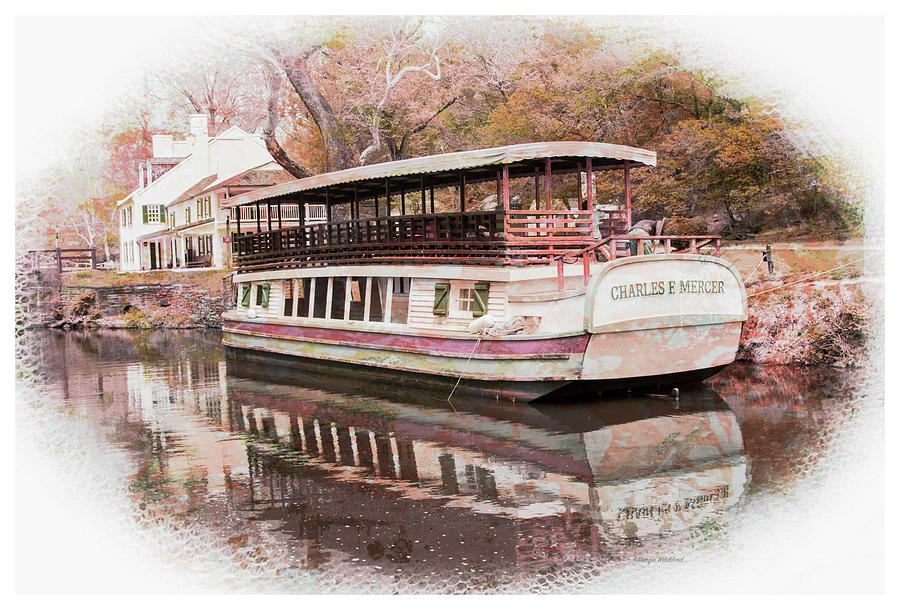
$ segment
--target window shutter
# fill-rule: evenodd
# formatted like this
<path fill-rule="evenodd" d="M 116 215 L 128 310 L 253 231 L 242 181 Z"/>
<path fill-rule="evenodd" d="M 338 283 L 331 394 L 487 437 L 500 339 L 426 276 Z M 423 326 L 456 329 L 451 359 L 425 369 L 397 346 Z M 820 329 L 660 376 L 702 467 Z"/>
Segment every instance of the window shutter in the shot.
<path fill-rule="evenodd" d="M 258 305 L 261 307 L 267 308 L 269 304 L 269 300 L 270 284 L 265 282 L 258 287 Z"/>
<path fill-rule="evenodd" d="M 249 307 L 250 303 L 251 291 L 251 284 L 245 284 L 242 286 L 241 307 Z"/>
<path fill-rule="evenodd" d="M 142 209 L 142 222 L 145 224 L 149 223 L 148 222 L 148 206 L 143 204 Z"/>
<path fill-rule="evenodd" d="M 475 317 L 479 317 L 485 315 L 488 311 L 488 304 L 490 283 L 476 283 L 474 287 L 474 300 L 472 306 L 472 310 Z"/>
<path fill-rule="evenodd" d="M 435 283 L 434 287 L 435 293 L 434 299 L 433 314 L 437 316 L 447 316 L 449 311 L 450 289 L 450 283 Z"/>

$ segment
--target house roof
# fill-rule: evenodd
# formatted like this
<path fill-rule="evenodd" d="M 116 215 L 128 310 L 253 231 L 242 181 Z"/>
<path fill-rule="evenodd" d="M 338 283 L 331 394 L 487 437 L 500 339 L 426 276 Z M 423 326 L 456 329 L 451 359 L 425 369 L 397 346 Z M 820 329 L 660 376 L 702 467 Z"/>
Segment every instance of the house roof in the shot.
<path fill-rule="evenodd" d="M 309 177 L 279 184 L 240 195 L 227 202 L 224 206 L 231 207 L 302 192 L 321 190 L 327 187 L 372 182 L 389 178 L 417 176 L 430 176 L 437 178 L 443 173 L 444 182 L 450 183 L 451 173 L 466 169 L 506 165 L 515 166 L 523 176 L 535 166 L 534 161 L 541 159 L 577 159 L 591 158 L 597 170 L 621 165 L 624 160 L 639 166 L 656 166 L 656 155 L 654 151 L 619 145 L 593 142 L 568 141 L 564 142 L 541 142 L 435 155 L 358 167 Z M 486 180 L 495 174 L 494 168 L 478 179 Z M 566 171 L 574 171 L 575 163 L 571 163 L 572 167 Z"/>
<path fill-rule="evenodd" d="M 204 192 L 205 189 L 217 179 L 217 175 L 213 174 L 202 179 L 192 186 L 179 196 L 171 203 L 166 205 L 167 207 L 190 199 Z"/>
<path fill-rule="evenodd" d="M 225 140 L 244 139 L 255 144 L 265 150 L 265 144 L 258 138 L 236 126 L 232 126 L 227 129 L 213 138 L 209 139 L 208 145 L 212 146 L 216 141 Z M 166 179 L 170 172 L 166 172 L 147 186 L 142 188 L 137 188 L 124 198 L 116 203 L 116 207 L 132 202 L 135 196 L 150 188 L 161 181 Z M 193 152 L 185 157 L 171 158 L 151 158 L 146 161 L 159 162 L 161 159 L 166 162 L 171 161 L 178 167 L 183 163 L 189 161 L 194 156 Z M 189 197 L 184 194 L 195 189 L 195 185 L 186 191 L 173 200 L 172 203 L 177 203 Z M 198 184 L 207 178 L 203 178 Z M 199 192 L 192 195 L 196 196 Z"/>
<path fill-rule="evenodd" d="M 197 183 L 180 195 L 171 203 L 167 207 L 179 204 L 205 193 L 210 192 L 218 188 L 243 186 L 262 187 L 276 184 L 292 177 L 287 171 L 282 168 L 274 161 L 270 161 L 236 175 L 222 179 L 218 179 L 217 175 L 208 176 Z"/>

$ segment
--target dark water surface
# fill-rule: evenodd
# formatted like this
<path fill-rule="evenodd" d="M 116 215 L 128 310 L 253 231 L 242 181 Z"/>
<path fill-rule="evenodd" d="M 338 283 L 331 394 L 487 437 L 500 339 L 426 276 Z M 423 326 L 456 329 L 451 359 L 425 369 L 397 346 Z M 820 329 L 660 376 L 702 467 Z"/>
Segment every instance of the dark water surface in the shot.
<path fill-rule="evenodd" d="M 248 361 L 221 347 L 216 331 L 39 331 L 30 335 L 49 393 L 94 429 L 99 443 L 115 448 L 131 466 L 127 492 L 143 514 L 202 527 L 241 566 L 329 575 L 390 574 L 393 582 L 405 580 L 424 590 L 489 591 L 520 579 L 536 582 L 592 573 L 619 562 L 677 561 L 725 542 L 742 506 L 756 496 L 786 494 L 825 460 L 839 428 L 855 417 L 859 375 L 827 370 L 735 365 L 704 384 L 682 389 L 679 403 L 662 396 L 607 397 L 553 405 L 528 405 L 454 397 L 453 404 L 398 382 L 392 387 L 361 386 L 351 379 Z"/>

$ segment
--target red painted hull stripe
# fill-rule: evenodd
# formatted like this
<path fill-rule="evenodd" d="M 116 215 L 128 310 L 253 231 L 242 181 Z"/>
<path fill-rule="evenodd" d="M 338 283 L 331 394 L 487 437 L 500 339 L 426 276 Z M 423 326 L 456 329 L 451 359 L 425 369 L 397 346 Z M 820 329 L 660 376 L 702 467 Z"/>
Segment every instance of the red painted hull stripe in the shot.
<path fill-rule="evenodd" d="M 375 348 L 431 350 L 467 356 L 472 353 L 476 340 L 416 336 L 309 327 L 291 326 L 275 324 L 240 322 L 226 322 L 224 330 L 237 330 L 251 333 L 257 332 L 280 336 L 285 338 L 315 341 L 319 340 Z M 583 354 L 589 339 L 589 334 L 548 339 L 501 341 L 500 340 L 482 341 L 477 350 L 478 354 L 513 355 L 569 354 Z"/>

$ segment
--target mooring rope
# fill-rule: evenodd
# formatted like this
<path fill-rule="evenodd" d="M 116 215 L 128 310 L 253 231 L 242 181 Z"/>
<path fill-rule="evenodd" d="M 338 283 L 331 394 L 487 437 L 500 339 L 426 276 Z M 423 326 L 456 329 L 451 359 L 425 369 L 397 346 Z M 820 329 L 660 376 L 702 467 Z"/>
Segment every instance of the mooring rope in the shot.
<path fill-rule="evenodd" d="M 767 257 L 763 256 L 754 270 L 747 276 L 743 280 L 745 284 L 756 272 L 759 268 L 763 262 L 766 262 L 766 258 Z"/>
<path fill-rule="evenodd" d="M 789 286 L 804 282 L 814 278 L 836 270 L 848 266 L 858 263 L 879 253 L 875 252 L 862 257 L 856 260 L 835 267 L 786 284 L 778 286 L 749 295 L 747 298 L 750 298 L 778 290 Z"/>
<path fill-rule="evenodd" d="M 467 368 L 471 360 L 481 341 L 481 337 L 478 338 L 468 359 L 467 359 L 465 367 Z M 458 386 L 463 376 L 461 375 L 457 380 L 450 393 L 447 398 L 448 402 L 449 402 Z"/>

